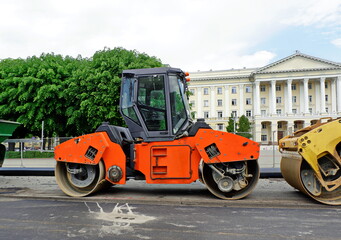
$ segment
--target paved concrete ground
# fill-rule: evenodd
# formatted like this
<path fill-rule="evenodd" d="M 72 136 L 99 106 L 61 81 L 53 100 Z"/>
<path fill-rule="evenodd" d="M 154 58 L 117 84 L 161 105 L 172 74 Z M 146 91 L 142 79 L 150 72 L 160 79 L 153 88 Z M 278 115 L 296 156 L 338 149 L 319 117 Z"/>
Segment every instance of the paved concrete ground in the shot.
<path fill-rule="evenodd" d="M 28 158 L 26 159 L 22 159 L 18 158 L 20 159 L 5 159 L 2 167 L 5 168 L 19 167 L 28 168 L 54 168 L 56 164 L 56 160 L 52 158 L 48 158 L 32 159 Z"/>
<path fill-rule="evenodd" d="M 232 201 L 222 200 L 215 197 L 208 191 L 204 185 L 199 182 L 184 185 L 180 184 L 174 184 L 170 185 L 162 184 L 147 184 L 143 181 L 130 180 L 124 185 L 117 185 L 88 197 L 79 199 L 66 196 L 59 188 L 54 177 L 16 176 L 0 176 L 0 197 L 16 197 L 25 198 L 52 199 L 69 200 L 73 201 L 80 200 L 103 202 L 110 202 L 112 201 L 126 203 L 144 203 L 180 205 L 228 206 L 236 206 L 240 205 L 253 207 L 257 206 L 264 207 L 262 206 L 281 207 L 285 206 L 310 207 L 327 207 L 324 205 L 317 203 L 294 189 L 290 186 L 282 179 L 261 179 L 252 193 L 244 199 Z"/>

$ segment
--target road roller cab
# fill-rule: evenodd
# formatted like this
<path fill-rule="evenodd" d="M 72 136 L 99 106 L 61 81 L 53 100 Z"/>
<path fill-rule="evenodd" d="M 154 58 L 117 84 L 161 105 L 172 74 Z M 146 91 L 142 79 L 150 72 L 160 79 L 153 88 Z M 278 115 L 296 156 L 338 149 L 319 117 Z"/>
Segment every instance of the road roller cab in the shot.
<path fill-rule="evenodd" d="M 223 199 L 237 199 L 242 198 L 249 194 L 255 186 L 259 177 L 259 168 L 257 160 L 259 156 L 259 144 L 249 139 L 240 136 L 225 132 L 213 130 L 202 119 L 194 123 L 191 117 L 186 95 L 188 79 L 183 71 L 178 68 L 164 68 L 136 69 L 123 71 L 121 88 L 120 111 L 128 127 L 124 128 L 104 123 L 94 133 L 75 138 L 59 145 L 55 148 L 56 170 L 56 179 L 61 189 L 70 196 L 85 196 L 95 192 L 103 186 L 119 184 L 124 184 L 130 179 L 144 180 L 151 184 L 188 184 L 200 179 L 214 195 Z"/>

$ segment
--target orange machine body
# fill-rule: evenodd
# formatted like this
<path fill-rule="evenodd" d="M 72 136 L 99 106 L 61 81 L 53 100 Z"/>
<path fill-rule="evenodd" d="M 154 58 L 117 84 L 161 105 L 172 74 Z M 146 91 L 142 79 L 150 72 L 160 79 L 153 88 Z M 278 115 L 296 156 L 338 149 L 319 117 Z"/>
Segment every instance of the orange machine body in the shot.
<path fill-rule="evenodd" d="M 72 139 L 57 146 L 55 150 L 55 158 L 57 161 L 74 163 L 97 165 L 102 159 L 108 176 L 108 171 L 113 165 L 118 166 L 122 169 L 123 177 L 117 182 L 112 182 L 107 175 L 105 179 L 114 184 L 125 184 L 126 180 L 126 166 L 129 160 L 134 162 L 134 170 L 141 172 L 145 177 L 146 183 L 157 184 L 186 184 L 196 181 L 199 177 L 199 167 L 201 160 L 208 164 L 213 163 L 223 163 L 227 162 L 255 160 L 259 158 L 259 144 L 253 141 L 240 136 L 225 132 L 208 129 L 199 129 L 195 136 L 191 137 L 184 137 L 171 141 L 165 141 L 145 142 L 134 144 L 134 156 L 126 156 L 121 146 L 118 144 L 111 142 L 108 136 L 105 132 L 99 132 L 82 136 Z M 91 155 L 91 148 L 99 150 Z"/>
<path fill-rule="evenodd" d="M 55 159 L 58 161 L 63 162 L 84 164 L 97 165 L 102 159 L 104 162 L 106 173 L 110 167 L 114 165 L 119 166 L 125 174 L 126 170 L 126 156 L 119 144 L 113 143 L 105 132 L 98 132 L 96 133 L 89 134 L 74 138 L 63 143 L 62 143 L 55 147 Z M 125 184 L 126 180 L 125 175 L 124 175 L 120 181 L 114 184 Z M 92 153 L 91 157 L 89 151 L 90 147 L 99 151 L 96 153 Z M 106 178 L 109 182 L 108 176 Z"/>

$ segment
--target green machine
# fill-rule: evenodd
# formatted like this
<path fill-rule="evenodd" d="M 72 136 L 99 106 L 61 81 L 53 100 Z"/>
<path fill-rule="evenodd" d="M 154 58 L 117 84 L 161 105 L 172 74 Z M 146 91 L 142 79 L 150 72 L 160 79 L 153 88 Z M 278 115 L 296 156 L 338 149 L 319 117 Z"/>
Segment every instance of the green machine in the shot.
<path fill-rule="evenodd" d="M 16 128 L 21 124 L 17 122 L 8 121 L 4 120 L 0 120 L 0 166 L 1 168 L 5 157 L 6 147 L 2 144 L 1 143 L 7 139 L 12 136 L 12 134 Z"/>

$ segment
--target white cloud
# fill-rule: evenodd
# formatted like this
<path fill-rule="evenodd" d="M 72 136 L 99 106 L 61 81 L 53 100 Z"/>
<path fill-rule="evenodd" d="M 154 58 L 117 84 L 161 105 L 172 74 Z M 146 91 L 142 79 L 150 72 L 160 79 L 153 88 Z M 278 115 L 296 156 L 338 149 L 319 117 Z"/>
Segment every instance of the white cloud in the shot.
<path fill-rule="evenodd" d="M 319 3 L 326 1 L 283 0 L 243 0 L 239 1 L 211 0 L 175 0 L 171 1 L 155 0 L 102 0 L 98 1 L 82 0 L 36 0 L 32 1 L 20 0 L 13 0 L 5 4 L 0 2 L 1 13 L 0 18 L 0 59 L 10 57 L 14 58 L 35 55 L 39 55 L 43 52 L 52 52 L 68 55 L 89 57 L 96 51 L 107 47 L 112 48 L 120 46 L 129 49 L 134 49 L 158 57 L 165 63 L 191 71 L 214 69 L 224 69 L 234 67 L 244 67 L 263 66 L 269 63 L 275 54 L 262 49 L 253 48 L 290 24 L 309 24 L 319 22 L 331 22 L 339 16 L 329 7 L 321 7 Z M 331 4 L 335 8 L 335 1 L 330 0 Z"/>
<path fill-rule="evenodd" d="M 341 48 L 341 38 L 337 39 L 335 39 L 331 41 L 332 44 L 340 48 Z"/>
<path fill-rule="evenodd" d="M 309 1 L 297 1 L 297 10 L 292 12 L 292 14 L 289 14 L 288 18 L 285 18 L 282 22 L 289 25 L 296 25 L 296 26 L 300 25 L 304 26 L 315 25 L 319 27 L 329 26 L 331 25 L 336 26 L 340 24 L 341 20 L 341 4 L 340 0 L 327 0 L 323 1 L 319 0 L 313 0 Z"/>

